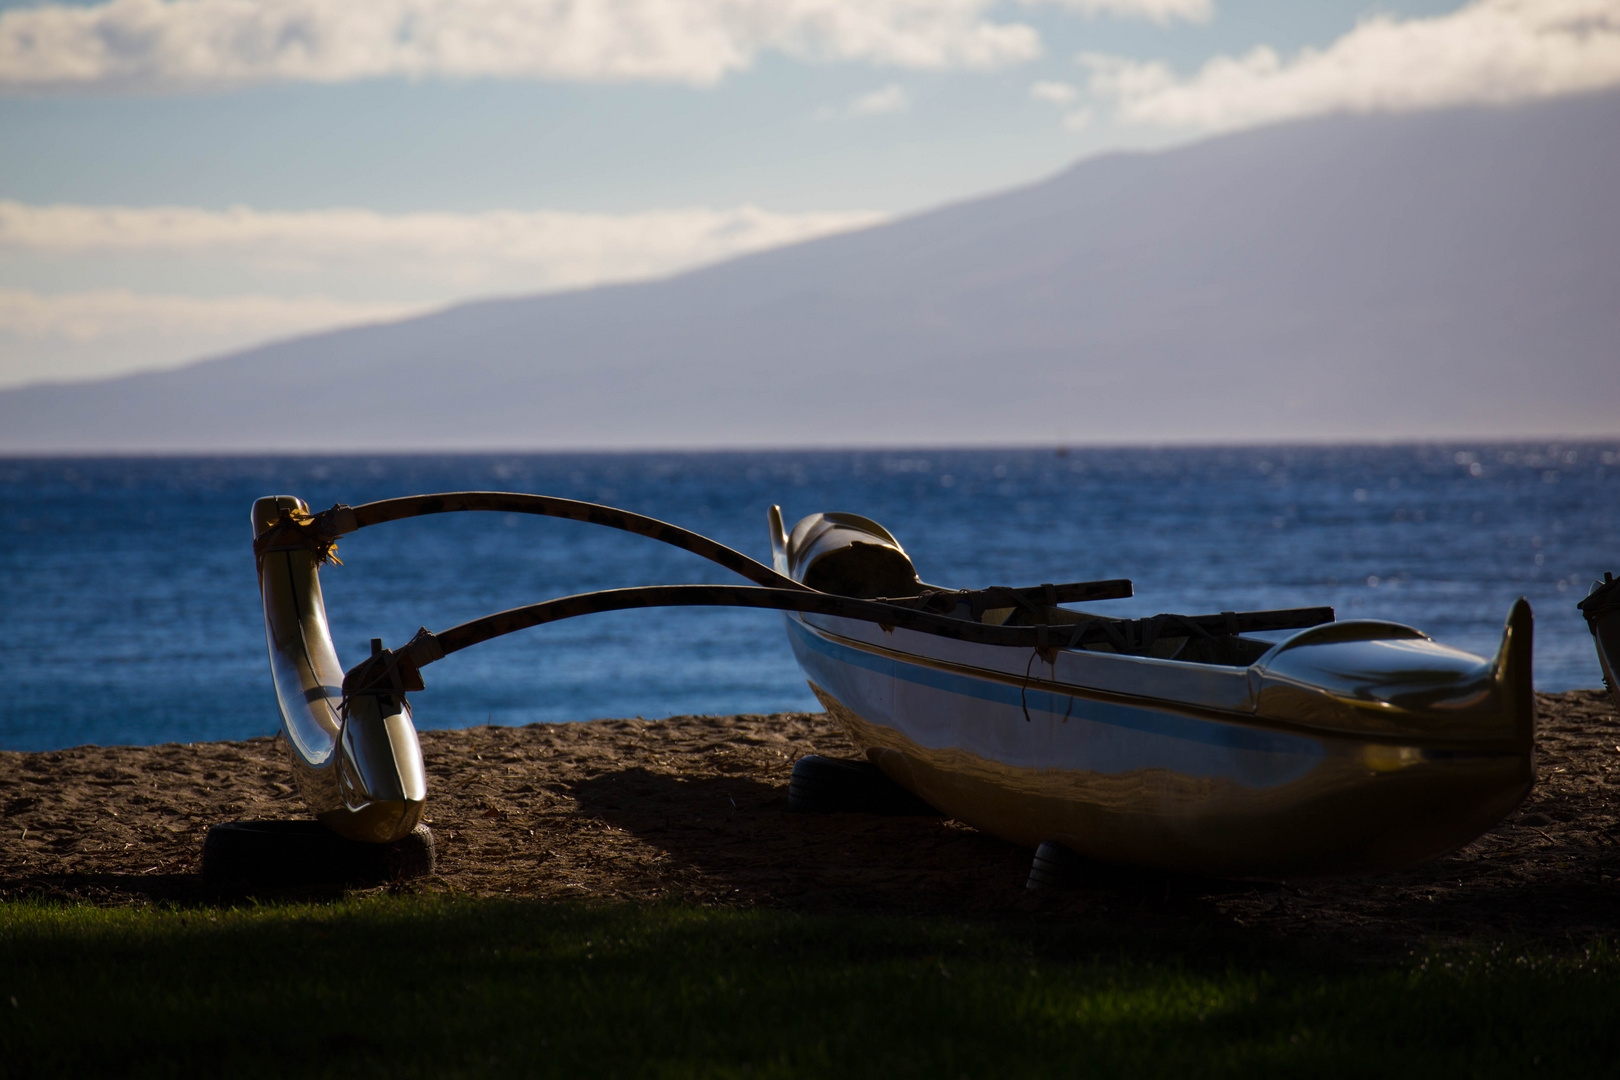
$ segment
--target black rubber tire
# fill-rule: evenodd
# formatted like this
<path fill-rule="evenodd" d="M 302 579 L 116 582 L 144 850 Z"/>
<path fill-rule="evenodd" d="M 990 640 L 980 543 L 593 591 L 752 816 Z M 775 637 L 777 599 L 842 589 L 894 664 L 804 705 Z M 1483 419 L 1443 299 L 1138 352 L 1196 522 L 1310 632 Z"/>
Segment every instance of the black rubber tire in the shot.
<path fill-rule="evenodd" d="M 203 846 L 201 869 L 204 876 L 212 880 L 272 885 L 299 885 L 333 883 L 381 883 L 418 877 L 432 872 L 436 863 L 432 830 L 420 824 L 402 840 L 384 844 L 368 843 L 344 839 L 316 820 L 261 820 L 230 822 L 210 827 Z"/>
<path fill-rule="evenodd" d="M 1065 846 L 1052 841 L 1043 841 L 1036 850 L 1025 889 L 1032 891 L 1076 885 L 1082 878 L 1086 861 Z"/>
<path fill-rule="evenodd" d="M 862 813 L 895 816 L 941 816 L 937 810 L 893 781 L 876 766 L 867 761 L 839 759 L 813 755 L 799 759 L 794 765 L 790 781 L 788 807 L 790 811 L 810 813 Z"/>

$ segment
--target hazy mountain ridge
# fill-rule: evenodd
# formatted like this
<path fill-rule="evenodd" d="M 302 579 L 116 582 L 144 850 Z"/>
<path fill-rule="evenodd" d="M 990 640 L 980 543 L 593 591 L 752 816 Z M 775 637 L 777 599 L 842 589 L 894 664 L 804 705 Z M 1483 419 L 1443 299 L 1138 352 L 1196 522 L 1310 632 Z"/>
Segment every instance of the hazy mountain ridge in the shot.
<path fill-rule="evenodd" d="M 0 447 L 7 450 L 586 447 L 765 444 L 1158 441 L 1620 433 L 1620 222 L 1611 182 L 1620 172 L 1620 95 L 1610 93 L 1523 107 L 1308 121 L 1241 133 L 1158 154 L 1118 154 L 1086 161 L 1045 182 L 875 227 L 730 261 L 661 281 L 469 304 L 400 323 L 332 332 L 269 345 L 169 372 L 0 393 Z"/>

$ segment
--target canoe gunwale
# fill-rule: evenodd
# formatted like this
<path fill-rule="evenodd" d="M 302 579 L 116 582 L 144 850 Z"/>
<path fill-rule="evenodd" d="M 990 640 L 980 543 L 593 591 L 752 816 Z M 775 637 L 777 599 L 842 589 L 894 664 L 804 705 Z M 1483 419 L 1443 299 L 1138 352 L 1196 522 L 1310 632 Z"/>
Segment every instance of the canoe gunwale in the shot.
<path fill-rule="evenodd" d="M 1083 686 L 1034 676 L 1025 677 L 923 655 L 848 637 L 810 622 L 799 613 L 785 613 L 785 617 L 801 624 L 810 632 L 837 644 L 895 661 L 1028 690 L 1096 702 L 1155 709 L 1197 720 L 1320 740 L 1442 751 L 1467 751 L 1490 756 L 1516 756 L 1525 752 L 1520 740 L 1513 738 L 1426 737 L 1419 733 L 1364 732 L 1306 724 L 1170 699 Z"/>

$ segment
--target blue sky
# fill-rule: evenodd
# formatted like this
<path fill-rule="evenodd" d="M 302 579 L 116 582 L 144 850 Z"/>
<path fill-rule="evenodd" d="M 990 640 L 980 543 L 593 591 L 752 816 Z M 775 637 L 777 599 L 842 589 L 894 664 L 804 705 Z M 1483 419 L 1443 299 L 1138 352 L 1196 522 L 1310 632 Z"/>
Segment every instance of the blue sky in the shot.
<path fill-rule="evenodd" d="M 125 0 L 72 4 L 0 2 L 0 387 L 172 365 L 296 332 L 408 314 L 479 295 L 531 292 L 649 276 L 1038 179 L 1092 153 L 1154 147 L 1293 116 L 1512 101 L 1601 88 L 1620 82 L 1620 0 L 1404 0 L 1395 3 L 1197 0 L 558 0 Z"/>

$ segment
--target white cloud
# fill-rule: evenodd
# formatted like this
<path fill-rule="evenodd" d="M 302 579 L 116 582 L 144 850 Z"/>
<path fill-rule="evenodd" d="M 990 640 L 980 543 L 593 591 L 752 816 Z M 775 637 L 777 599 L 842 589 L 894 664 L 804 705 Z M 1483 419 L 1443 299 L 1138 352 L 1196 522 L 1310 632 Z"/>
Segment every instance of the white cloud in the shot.
<path fill-rule="evenodd" d="M 1038 81 L 1030 87 L 1029 94 L 1032 99 L 1058 105 L 1066 105 L 1075 101 L 1079 95 L 1078 88 L 1068 83 L 1057 81 Z"/>
<path fill-rule="evenodd" d="M 856 98 L 850 107 L 850 113 L 855 116 L 889 115 L 908 111 L 912 102 L 906 89 L 897 84 L 890 84 Z"/>
<path fill-rule="evenodd" d="M 916 69 L 993 68 L 1029 59 L 1040 52 L 1039 36 L 1029 25 L 988 19 L 993 0 L 344 0 L 112 0 L 90 7 L 59 5 L 10 9 L 0 15 L 0 86 L 161 91 L 214 88 L 270 81 L 335 82 L 384 76 L 612 81 L 635 80 L 712 84 L 770 51 L 810 61 L 854 61 Z"/>
<path fill-rule="evenodd" d="M 345 303 L 322 297 L 239 296 L 212 298 L 177 295 L 139 295 L 127 290 L 104 290 L 54 295 L 25 290 L 0 289 L 0 389 L 40 381 L 70 381 L 142 369 L 161 368 L 273 339 L 342 326 L 390 320 L 422 310 L 420 305 Z"/>
<path fill-rule="evenodd" d="M 425 283 L 457 296 L 494 291 L 539 291 L 658 276 L 728 257 L 880 222 L 883 215 L 868 212 L 774 213 L 751 206 L 722 210 L 692 208 L 613 215 L 534 211 L 384 214 L 360 208 L 268 213 L 243 207 L 220 211 L 175 206 L 146 208 L 67 205 L 36 206 L 0 199 L 0 254 L 65 257 L 107 254 L 167 259 L 217 259 L 291 278 L 342 269 L 378 280 Z"/>
<path fill-rule="evenodd" d="M 51 3 L 0 12 L 0 89 L 170 92 L 282 81 L 336 82 L 389 76 L 607 81 L 645 80 L 707 85 L 748 67 L 768 51 L 807 61 L 857 62 L 914 69 L 991 69 L 1039 56 L 1042 44 L 1034 27 L 990 17 L 1001 0 L 342 0 L 111 0 L 90 6 Z M 1022 0 L 1022 6 L 1056 5 L 1082 14 L 1145 18 L 1158 22 L 1208 19 L 1212 0 Z"/>
<path fill-rule="evenodd" d="M 1081 131 L 1091 126 L 1094 118 L 1094 110 L 1088 106 L 1069 108 L 1080 98 L 1080 90 L 1071 84 L 1058 81 L 1041 81 L 1032 85 L 1029 92 L 1032 99 L 1066 108 L 1062 123 L 1064 128 L 1071 131 Z"/>
<path fill-rule="evenodd" d="M 1205 22 L 1210 20 L 1214 12 L 1213 0 L 1023 0 L 1024 4 L 1059 6 L 1089 16 L 1106 15 L 1145 18 L 1162 25 L 1176 21 Z"/>
<path fill-rule="evenodd" d="M 272 213 L 243 208 L 218 211 L 181 207 L 34 206 L 0 199 L 0 266 L 12 280 L 52 279 L 80 291 L 0 290 L 0 387 L 52 379 L 84 378 L 176 364 L 281 337 L 344 325 L 392 318 L 473 296 L 531 292 L 653 277 L 739 254 L 877 223 L 882 215 L 856 212 L 777 214 L 749 206 L 726 210 L 684 209 L 618 215 L 504 211 L 475 214 L 420 213 L 390 215 L 356 209 Z M 146 291 L 97 287 L 111 269 L 120 281 L 142 281 Z M 200 282 L 223 296 L 193 296 L 187 288 Z M 372 302 L 332 294 L 359 290 Z"/>
<path fill-rule="evenodd" d="M 1324 49 L 1306 49 L 1287 59 L 1263 45 L 1239 57 L 1221 56 L 1207 62 L 1195 75 L 1180 78 L 1166 64 L 1086 53 L 1076 59 L 1090 70 L 1090 93 L 1116 105 L 1118 118 L 1135 124 L 1218 131 L 1275 120 L 1333 112 L 1398 111 L 1463 104 L 1504 104 L 1620 85 L 1620 0 L 1477 0 L 1450 15 L 1404 20 L 1382 15 L 1369 18 Z"/>
<path fill-rule="evenodd" d="M 259 296 L 213 298 L 167 295 L 139 295 L 124 289 L 62 294 L 43 294 L 27 290 L 0 289 L 0 332 L 24 339 L 58 338 L 83 343 L 141 334 L 197 334 L 244 333 L 261 336 L 300 332 L 311 328 L 390 319 L 418 310 L 414 305 L 345 303 L 322 297 L 291 298 Z"/>
<path fill-rule="evenodd" d="M 855 97 L 842 105 L 824 105 L 815 110 L 812 117 L 818 121 L 829 121 L 901 114 L 910 111 L 911 101 L 909 93 L 899 84 L 889 84 L 883 87 Z"/>

